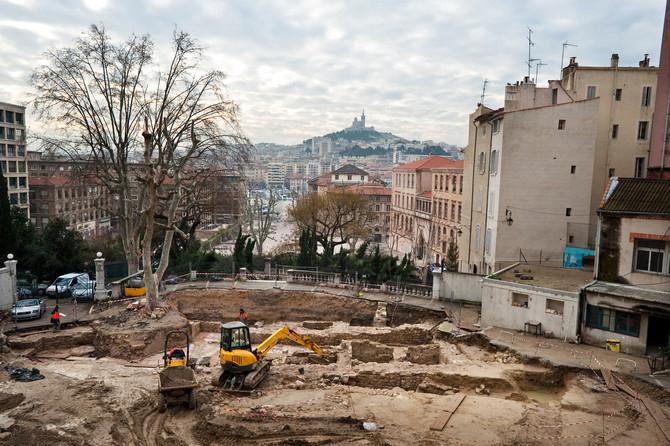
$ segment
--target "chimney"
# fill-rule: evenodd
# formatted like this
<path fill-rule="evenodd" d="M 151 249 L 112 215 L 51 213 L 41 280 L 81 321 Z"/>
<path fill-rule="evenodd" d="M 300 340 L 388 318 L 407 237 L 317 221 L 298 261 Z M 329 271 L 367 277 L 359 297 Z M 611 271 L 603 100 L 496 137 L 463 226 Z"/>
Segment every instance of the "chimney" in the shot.
<path fill-rule="evenodd" d="M 639 62 L 639 67 L 649 67 L 649 62 L 650 60 L 648 56 L 650 55 L 647 53 L 644 54 L 644 59 L 640 61 Z"/>
<path fill-rule="evenodd" d="M 618 67 L 619 60 L 619 56 L 617 53 L 613 53 L 611 56 L 611 67 L 614 68 Z"/>
<path fill-rule="evenodd" d="M 569 60 L 570 60 L 570 65 L 576 64 L 576 56 L 571 56 Z"/>

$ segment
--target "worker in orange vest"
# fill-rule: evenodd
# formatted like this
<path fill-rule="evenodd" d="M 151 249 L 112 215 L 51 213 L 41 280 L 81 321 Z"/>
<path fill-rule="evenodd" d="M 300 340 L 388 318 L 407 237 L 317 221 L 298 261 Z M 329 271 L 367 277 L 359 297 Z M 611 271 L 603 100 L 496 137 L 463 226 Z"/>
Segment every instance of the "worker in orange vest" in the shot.
<path fill-rule="evenodd" d="M 55 307 L 51 313 L 50 321 L 53 326 L 54 329 L 59 329 L 60 325 L 60 315 L 59 308 L 60 307 L 56 306 Z"/>
<path fill-rule="evenodd" d="M 240 308 L 240 311 L 238 317 L 239 320 L 244 323 L 247 324 L 248 320 L 248 313 L 242 308 Z"/>

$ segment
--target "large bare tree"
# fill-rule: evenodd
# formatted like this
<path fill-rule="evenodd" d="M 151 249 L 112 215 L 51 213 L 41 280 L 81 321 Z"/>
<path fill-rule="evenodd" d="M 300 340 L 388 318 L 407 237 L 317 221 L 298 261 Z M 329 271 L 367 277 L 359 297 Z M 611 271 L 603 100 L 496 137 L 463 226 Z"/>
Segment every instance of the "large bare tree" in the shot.
<path fill-rule="evenodd" d="M 312 193 L 301 196 L 289 210 L 289 215 L 295 222 L 299 228 L 310 229 L 314 234 L 317 241 L 323 248 L 325 256 L 331 256 L 337 246 L 348 243 L 352 238 L 367 238 L 369 234 L 369 223 L 372 217 L 367 198 L 363 195 L 348 191 L 333 190 L 324 194 Z"/>
<path fill-rule="evenodd" d="M 173 33 L 171 57 L 166 67 L 152 60 L 153 44 L 147 36 L 134 36 L 122 43 L 114 43 L 103 28 L 92 26 L 89 32 L 77 41 L 73 47 L 51 51 L 46 55 L 47 63 L 34 71 L 32 80 L 37 93 L 34 103 L 38 112 L 55 123 L 58 130 L 47 139 L 50 145 L 66 150 L 78 158 L 87 158 L 94 167 L 96 175 L 107 189 L 118 197 L 117 213 L 124 247 L 130 271 L 138 271 L 138 256 L 143 268 L 149 308 L 155 307 L 158 293 L 158 285 L 168 266 L 170 248 L 186 201 L 205 173 L 212 170 L 236 168 L 246 160 L 249 144 L 238 126 L 236 105 L 223 94 L 223 72 L 203 70 L 203 51 L 187 33 Z M 158 226 L 165 228 L 160 258 L 155 262 L 152 238 Z"/>
<path fill-rule="evenodd" d="M 259 256 L 263 256 L 263 245 L 269 236 L 275 219 L 275 212 L 277 201 L 277 196 L 270 188 L 267 200 L 258 193 L 251 192 L 246 209 L 246 218 L 252 238 L 256 240 L 256 249 Z"/>

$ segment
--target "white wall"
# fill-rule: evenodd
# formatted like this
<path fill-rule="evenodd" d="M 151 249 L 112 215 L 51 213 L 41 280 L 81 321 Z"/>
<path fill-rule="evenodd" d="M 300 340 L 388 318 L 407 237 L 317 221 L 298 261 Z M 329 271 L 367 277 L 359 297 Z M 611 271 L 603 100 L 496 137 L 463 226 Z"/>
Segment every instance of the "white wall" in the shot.
<path fill-rule="evenodd" d="M 482 299 L 481 322 L 482 327 L 492 326 L 516 330 L 523 330 L 525 322 L 534 321 L 542 322 L 542 331 L 552 333 L 554 337 L 575 340 L 577 336 L 579 296 L 577 292 L 573 293 L 565 291 L 552 290 L 503 282 L 493 279 L 484 279 L 482 291 Z M 547 299 L 551 299 L 564 302 L 563 315 L 550 314 L 546 312 L 546 305 Z M 512 293 L 519 293 L 528 295 L 528 308 L 512 306 Z"/>
<path fill-rule="evenodd" d="M 483 276 L 468 273 L 454 272 L 445 272 L 439 273 L 434 273 L 433 281 L 434 287 L 434 298 L 438 298 L 444 300 L 461 300 L 473 302 L 482 302 L 482 282 Z"/>
<path fill-rule="evenodd" d="M 9 268 L 5 267 L 0 269 L 0 310 L 7 310 L 11 309 L 13 302 L 13 291 L 12 280 L 10 275 Z"/>
<path fill-rule="evenodd" d="M 643 272 L 633 272 L 633 268 L 635 251 L 635 242 L 630 240 L 631 234 L 642 234 L 662 236 L 666 236 L 670 230 L 670 221 L 666 219 L 655 219 L 640 217 L 635 218 L 622 218 L 621 223 L 619 245 L 620 249 L 619 258 L 619 276 L 624 277 L 632 284 L 640 284 L 644 288 L 650 288 L 670 292 L 670 276 Z"/>

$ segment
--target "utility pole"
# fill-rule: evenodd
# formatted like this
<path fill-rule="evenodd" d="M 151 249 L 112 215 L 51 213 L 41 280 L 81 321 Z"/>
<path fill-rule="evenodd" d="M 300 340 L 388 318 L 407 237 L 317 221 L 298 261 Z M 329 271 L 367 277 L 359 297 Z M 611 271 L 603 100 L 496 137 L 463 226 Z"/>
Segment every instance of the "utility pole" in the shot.
<path fill-rule="evenodd" d="M 562 49 L 561 62 L 559 79 L 562 79 L 562 71 L 563 67 L 564 57 L 565 50 L 567 46 L 578 47 L 578 45 L 569 43 L 567 40 L 565 41 L 564 41 L 562 45 Z"/>
<path fill-rule="evenodd" d="M 486 89 L 488 82 L 488 80 L 484 78 L 482 92 L 480 99 L 480 103 L 483 107 L 484 104 L 484 101 Z"/>

